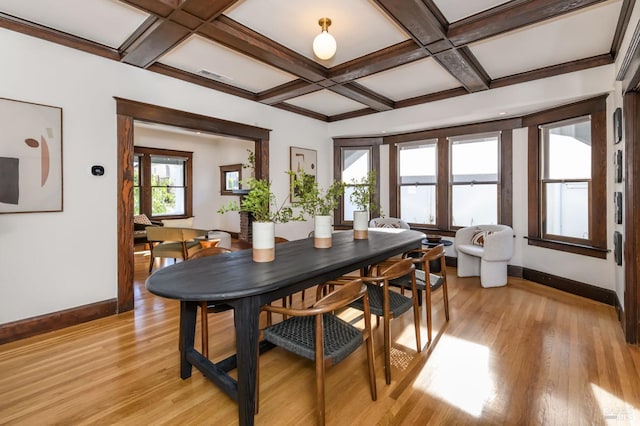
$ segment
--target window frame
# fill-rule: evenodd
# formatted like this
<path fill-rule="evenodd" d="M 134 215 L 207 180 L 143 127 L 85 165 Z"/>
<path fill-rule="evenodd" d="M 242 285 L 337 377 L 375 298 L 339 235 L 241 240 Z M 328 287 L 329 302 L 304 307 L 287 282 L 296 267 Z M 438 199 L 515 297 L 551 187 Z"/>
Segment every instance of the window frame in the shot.
<path fill-rule="evenodd" d="M 233 165 L 228 165 L 220 166 L 220 195 L 234 195 L 234 191 L 237 189 L 229 189 L 226 187 L 227 177 L 228 173 L 238 172 L 239 180 L 239 186 L 237 190 L 241 189 L 242 185 L 241 183 L 242 179 L 242 174 L 243 164 L 235 164 Z"/>
<path fill-rule="evenodd" d="M 382 138 L 378 137 L 365 138 L 334 138 L 334 164 L 333 168 L 334 172 L 334 179 L 337 181 L 342 181 L 342 173 L 343 155 L 344 149 L 370 149 L 369 173 L 372 170 L 380 171 L 380 146 L 382 143 Z M 344 220 L 344 207 L 345 197 L 341 196 L 338 208 L 334 211 L 334 224 L 336 227 L 349 228 L 353 227 L 353 221 L 348 221 Z M 375 206 L 380 206 L 380 188 L 381 180 L 380 173 L 376 174 L 375 194 L 373 202 Z M 379 215 L 379 208 L 369 213 L 371 218 L 375 217 Z"/>
<path fill-rule="evenodd" d="M 432 186 L 435 188 L 436 196 L 436 217 L 435 219 L 436 223 L 428 224 L 423 224 L 408 222 L 410 226 L 414 227 L 418 226 L 434 226 L 437 222 L 437 215 L 439 204 L 438 190 L 439 186 L 439 146 L 437 138 L 431 138 L 431 139 L 395 144 L 397 169 L 397 179 L 395 191 L 396 191 L 397 203 L 397 212 L 396 214 L 398 218 L 402 218 L 402 211 L 401 207 L 402 199 L 401 195 L 403 186 Z M 402 181 L 400 162 L 400 157 L 399 153 L 403 148 L 408 149 L 422 147 L 420 146 L 434 145 L 436 150 L 436 162 L 435 166 L 436 172 L 434 184 L 428 183 L 411 183 L 403 184 Z"/>
<path fill-rule="evenodd" d="M 140 185 L 140 213 L 146 214 L 151 219 L 163 219 L 186 218 L 193 216 L 192 209 L 193 204 L 192 175 L 193 153 L 191 152 L 147 147 L 134 146 L 134 155 L 138 155 L 140 159 L 140 175 L 139 179 Z M 180 215 L 153 215 L 152 211 L 151 158 L 152 156 L 158 156 L 186 158 L 184 170 L 184 197 L 185 213 Z"/>
<path fill-rule="evenodd" d="M 606 99 L 608 94 L 533 114 L 523 118 L 523 124 L 528 130 L 528 244 L 551 249 L 605 259 L 608 251 L 606 245 L 607 241 L 606 234 L 607 230 L 606 173 L 607 168 Z M 546 207 L 542 185 L 543 179 L 542 160 L 543 151 L 542 146 L 544 142 L 539 127 L 578 118 L 584 116 L 591 116 L 591 181 L 589 193 L 589 238 L 582 239 L 546 234 L 543 225 Z"/>

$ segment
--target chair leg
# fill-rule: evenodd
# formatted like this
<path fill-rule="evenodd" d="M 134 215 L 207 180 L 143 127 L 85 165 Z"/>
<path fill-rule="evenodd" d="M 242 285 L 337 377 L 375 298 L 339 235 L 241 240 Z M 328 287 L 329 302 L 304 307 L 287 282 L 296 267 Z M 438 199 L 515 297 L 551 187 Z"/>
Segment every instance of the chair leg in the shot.
<path fill-rule="evenodd" d="M 428 344 L 430 344 L 432 340 L 432 319 L 431 298 L 432 296 L 430 283 L 427 282 L 425 286 L 425 301 L 424 306 L 425 304 L 426 318 L 428 338 Z"/>
<path fill-rule="evenodd" d="M 416 338 L 417 352 L 421 352 L 422 347 L 421 347 L 420 324 L 420 310 L 417 303 L 417 297 L 414 297 L 413 300 L 414 323 Z"/>
<path fill-rule="evenodd" d="M 316 411 L 317 409 L 317 417 L 319 425 L 325 425 L 325 397 L 324 384 L 325 376 L 324 359 L 316 359 L 316 382 L 317 404 Z"/>
<path fill-rule="evenodd" d="M 151 253 L 150 257 L 149 272 L 150 273 L 151 273 L 153 268 L 154 261 L 155 259 Z"/>
<path fill-rule="evenodd" d="M 391 380 L 390 363 L 390 320 L 388 315 L 385 315 L 383 321 L 384 319 L 384 339 L 385 361 L 385 378 L 386 384 L 390 384 Z"/>
<path fill-rule="evenodd" d="M 206 301 L 200 302 L 201 320 L 201 334 L 202 354 L 205 358 L 209 358 L 209 353 L 208 348 L 209 350 L 208 339 L 208 310 Z"/>
<path fill-rule="evenodd" d="M 365 328 L 368 332 L 368 335 L 366 339 L 367 355 L 369 374 L 371 397 L 373 401 L 377 401 L 377 392 L 375 370 L 375 358 L 373 346 L 373 340 L 372 335 L 370 315 L 365 315 Z"/>

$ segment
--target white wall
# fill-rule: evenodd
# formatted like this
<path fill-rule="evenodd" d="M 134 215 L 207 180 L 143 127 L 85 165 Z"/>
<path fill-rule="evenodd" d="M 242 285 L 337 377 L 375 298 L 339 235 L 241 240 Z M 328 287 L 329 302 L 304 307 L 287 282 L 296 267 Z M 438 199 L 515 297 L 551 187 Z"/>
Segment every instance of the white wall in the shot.
<path fill-rule="evenodd" d="M 320 184 L 329 182 L 332 150 L 325 123 L 238 98 L 130 66 L 6 30 L 0 28 L 0 51 L 4 52 L 0 71 L 0 97 L 55 106 L 63 108 L 64 210 L 59 213 L 9 214 L 0 215 L 0 324 L 45 314 L 117 297 L 116 228 L 117 183 L 116 122 L 115 96 L 271 129 L 270 138 L 270 168 L 274 189 L 280 198 L 288 193 L 288 181 L 283 171 L 288 168 L 289 146 L 307 147 L 318 151 L 319 169 Z M 306 236 L 312 224 L 289 224 L 278 226 L 278 233 L 290 239 Z M 89 173 L 92 164 L 102 164 L 107 172 L 103 177 L 95 177 Z"/>

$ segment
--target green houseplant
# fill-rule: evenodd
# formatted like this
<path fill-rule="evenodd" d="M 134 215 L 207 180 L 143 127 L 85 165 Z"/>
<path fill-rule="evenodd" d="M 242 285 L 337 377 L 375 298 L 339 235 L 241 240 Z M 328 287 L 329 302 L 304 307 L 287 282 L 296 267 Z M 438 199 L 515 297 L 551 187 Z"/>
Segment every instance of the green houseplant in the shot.
<path fill-rule="evenodd" d="M 275 257 L 275 223 L 283 223 L 304 220 L 302 213 L 295 215 L 291 206 L 285 206 L 284 202 L 278 206 L 275 196 L 271 190 L 271 182 L 265 179 L 250 178 L 242 183 L 250 190 L 239 202 L 233 201 L 219 209 L 217 213 L 225 213 L 231 211 L 244 211 L 250 213 L 253 218 L 252 228 L 253 240 L 253 260 L 257 262 L 266 262 L 273 261 Z"/>
<path fill-rule="evenodd" d="M 341 182 L 333 181 L 330 186 L 325 189 L 320 188 L 317 181 L 314 176 L 301 172 L 296 173 L 292 171 L 289 171 L 291 178 L 293 193 L 300 199 L 297 203 L 304 213 L 314 217 L 314 246 L 317 248 L 329 248 L 332 244 L 332 235 L 331 214 L 339 205 L 340 198 L 344 193 L 344 184 Z"/>
<path fill-rule="evenodd" d="M 354 212 L 353 226 L 355 239 L 368 239 L 368 231 L 369 213 L 377 207 L 373 198 L 376 186 L 376 171 L 372 170 L 365 177 L 359 180 L 356 179 L 352 180 L 353 190 L 349 197 L 351 203 L 355 205 L 356 209 Z"/>

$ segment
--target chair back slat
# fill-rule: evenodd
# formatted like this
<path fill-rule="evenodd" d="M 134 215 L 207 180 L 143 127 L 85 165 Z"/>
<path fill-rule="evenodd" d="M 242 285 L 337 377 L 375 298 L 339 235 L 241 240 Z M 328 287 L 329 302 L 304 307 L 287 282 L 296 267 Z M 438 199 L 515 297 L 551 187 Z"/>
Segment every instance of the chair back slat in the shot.
<path fill-rule="evenodd" d="M 366 285 L 359 279 L 357 279 L 340 286 L 338 290 L 330 293 L 313 304 L 312 308 L 316 313 L 323 312 L 329 312 L 341 307 L 345 306 L 354 301 L 362 297 L 366 290 Z"/>
<path fill-rule="evenodd" d="M 406 275 L 412 272 L 415 268 L 413 260 L 409 258 L 405 258 L 397 262 L 394 262 L 378 271 L 378 276 L 384 277 L 389 280 L 395 279 Z"/>
<path fill-rule="evenodd" d="M 206 257 L 219 254 L 228 253 L 232 250 L 221 247 L 208 247 L 200 250 L 196 252 L 189 257 L 190 260 L 200 258 Z"/>

